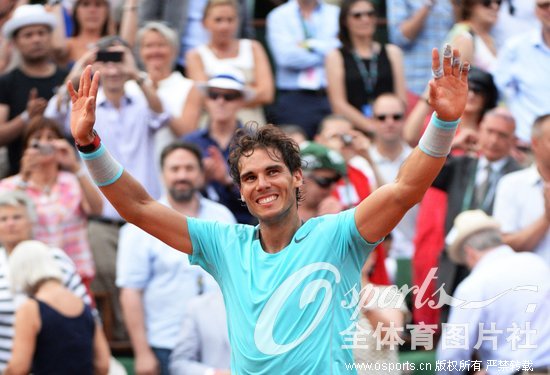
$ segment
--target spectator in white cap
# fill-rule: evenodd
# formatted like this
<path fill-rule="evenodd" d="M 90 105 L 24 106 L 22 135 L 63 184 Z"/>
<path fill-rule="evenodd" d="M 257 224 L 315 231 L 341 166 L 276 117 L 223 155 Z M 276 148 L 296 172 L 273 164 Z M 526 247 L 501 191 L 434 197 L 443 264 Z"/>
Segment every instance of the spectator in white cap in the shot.
<path fill-rule="evenodd" d="M 205 98 L 205 105 L 208 118 L 207 126 L 197 131 L 188 134 L 184 139 L 196 144 L 201 148 L 207 182 L 205 190 L 207 197 L 224 205 L 230 209 L 239 223 L 255 223 L 254 219 L 240 200 L 240 195 L 230 176 L 227 162 L 229 155 L 229 147 L 234 137 L 235 131 L 242 126 L 238 119 L 237 114 L 247 100 L 253 96 L 253 92 L 245 86 L 243 76 L 241 72 L 229 66 L 225 66 L 206 82 L 198 83 L 198 88 Z"/>
<path fill-rule="evenodd" d="M 50 60 L 53 51 L 52 42 L 52 32 L 55 25 L 55 17 L 49 13 L 40 5 L 23 5 L 15 9 L 11 19 L 4 24 L 2 31 L 4 37 L 11 40 L 14 46 L 18 50 L 21 60 L 15 69 L 5 74 L 0 77 L 0 146 L 8 146 L 9 166 L 9 175 L 17 174 L 22 153 L 22 134 L 29 121 L 33 117 L 42 115 L 49 99 L 53 96 L 58 86 L 62 84 L 67 72 L 60 69 Z"/>
<path fill-rule="evenodd" d="M 472 210 L 463 212 L 456 217 L 453 228 L 447 237 L 449 257 L 456 263 L 466 265 L 472 272 L 459 285 L 450 301 L 451 311 L 448 323 L 442 327 L 442 334 L 437 352 L 437 361 L 469 361 L 476 350 L 479 359 L 483 361 L 482 367 L 487 373 L 512 374 L 522 374 L 521 364 L 530 361 L 534 370 L 528 374 L 546 374 L 550 363 L 550 323 L 547 317 L 550 310 L 550 283 L 548 276 L 550 269 L 541 257 L 532 253 L 516 253 L 507 245 L 503 244 L 498 222 L 481 210 Z M 457 327 L 460 327 L 462 339 L 458 346 L 456 341 Z M 440 373 L 457 374 L 450 368 L 445 367 Z M 503 367 L 492 367 L 491 363 L 506 363 Z M 519 372 L 516 363 L 520 363 Z"/>

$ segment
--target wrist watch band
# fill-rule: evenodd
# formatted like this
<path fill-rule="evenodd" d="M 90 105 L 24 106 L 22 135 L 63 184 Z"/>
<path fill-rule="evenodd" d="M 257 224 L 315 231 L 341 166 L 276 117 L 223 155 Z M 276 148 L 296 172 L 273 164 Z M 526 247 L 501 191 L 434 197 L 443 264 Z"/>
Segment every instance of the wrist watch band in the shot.
<path fill-rule="evenodd" d="M 92 143 L 85 145 L 80 145 L 77 143 L 75 143 L 77 149 L 81 152 L 86 154 L 91 153 L 98 149 L 100 145 L 101 141 L 100 137 L 99 136 L 95 130 L 93 130 L 94 139 L 93 139 Z"/>

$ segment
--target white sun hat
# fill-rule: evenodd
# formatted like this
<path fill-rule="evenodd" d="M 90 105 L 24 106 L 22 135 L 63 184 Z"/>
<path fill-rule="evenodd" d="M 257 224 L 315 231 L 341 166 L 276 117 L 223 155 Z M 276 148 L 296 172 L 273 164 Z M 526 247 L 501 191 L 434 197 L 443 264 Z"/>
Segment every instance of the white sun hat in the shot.
<path fill-rule="evenodd" d="M 243 74 L 241 71 L 230 66 L 225 65 L 217 70 L 215 74 L 211 76 L 207 82 L 201 82 L 197 83 L 197 87 L 203 95 L 207 95 L 208 89 L 211 88 L 216 88 L 220 89 L 233 90 L 241 92 L 245 101 L 252 99 L 254 96 L 254 91 L 245 85 L 245 79 Z"/>
<path fill-rule="evenodd" d="M 16 8 L 12 16 L 4 25 L 2 31 L 5 38 L 10 39 L 12 38 L 14 33 L 21 28 L 33 25 L 45 25 L 53 29 L 57 23 L 54 15 L 46 11 L 42 5 L 36 4 L 34 5 L 22 5 Z"/>

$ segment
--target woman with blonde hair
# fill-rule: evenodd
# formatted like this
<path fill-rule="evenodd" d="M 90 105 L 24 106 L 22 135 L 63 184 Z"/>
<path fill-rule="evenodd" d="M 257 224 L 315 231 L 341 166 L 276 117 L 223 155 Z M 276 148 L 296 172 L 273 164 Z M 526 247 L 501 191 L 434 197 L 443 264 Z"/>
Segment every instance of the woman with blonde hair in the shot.
<path fill-rule="evenodd" d="M 189 78 L 199 82 L 205 82 L 220 71 L 220 65 L 228 65 L 241 71 L 245 78 L 245 84 L 255 93 L 245 104 L 245 108 L 240 111 L 238 116 L 241 122 L 255 121 L 261 124 L 266 124 L 262 106 L 272 103 L 274 96 L 274 84 L 272 72 L 265 50 L 258 41 L 247 39 L 238 39 L 237 34 L 239 26 L 239 16 L 238 3 L 234 0 L 209 0 L 204 11 L 203 23 L 206 30 L 210 32 L 210 39 L 208 43 L 199 46 L 189 51 L 186 56 L 186 71 Z"/>
<path fill-rule="evenodd" d="M 15 320 L 15 334 L 12 355 L 4 374 L 27 374 L 31 372 L 35 375 L 46 374 L 108 374 L 110 355 L 108 345 L 100 325 L 94 318 L 90 307 L 63 285 L 61 271 L 54 260 L 47 246 L 38 241 L 24 241 L 15 247 L 9 258 L 11 286 L 14 292 L 22 292 L 30 297 L 17 310 Z"/>

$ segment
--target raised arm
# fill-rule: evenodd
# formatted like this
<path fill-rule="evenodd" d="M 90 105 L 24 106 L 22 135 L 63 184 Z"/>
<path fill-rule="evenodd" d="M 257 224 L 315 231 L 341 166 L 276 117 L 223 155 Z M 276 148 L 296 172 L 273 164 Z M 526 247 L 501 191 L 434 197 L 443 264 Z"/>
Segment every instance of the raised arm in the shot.
<path fill-rule="evenodd" d="M 440 64 L 439 53 L 435 48 L 432 53 L 432 68 L 436 77 L 430 81 L 429 101 L 436 112 L 418 145 L 401 167 L 395 182 L 381 187 L 358 205 L 355 215 L 356 224 L 363 238 L 370 242 L 377 241 L 389 233 L 401 219 L 408 210 L 422 199 L 423 195 L 430 186 L 444 164 L 451 145 L 458 121 L 464 110 L 467 94 L 467 73 L 469 69 L 469 63 L 460 64 L 458 50 L 452 51 L 449 45 L 445 50 L 442 69 Z"/>
<path fill-rule="evenodd" d="M 80 148 L 87 148 L 86 153 L 80 152 L 95 183 L 99 186 L 101 191 L 124 218 L 175 249 L 191 254 L 192 250 L 191 242 L 188 231 L 186 217 L 152 199 L 142 186 L 113 159 L 103 145 L 101 145 L 93 128 L 95 121 L 95 99 L 97 94 L 99 82 L 99 75 L 97 71 L 91 79 L 91 66 L 87 66 L 81 76 L 78 92 L 74 90 L 72 83 L 68 82 L 67 87 L 72 101 L 71 124 L 71 133 Z"/>

